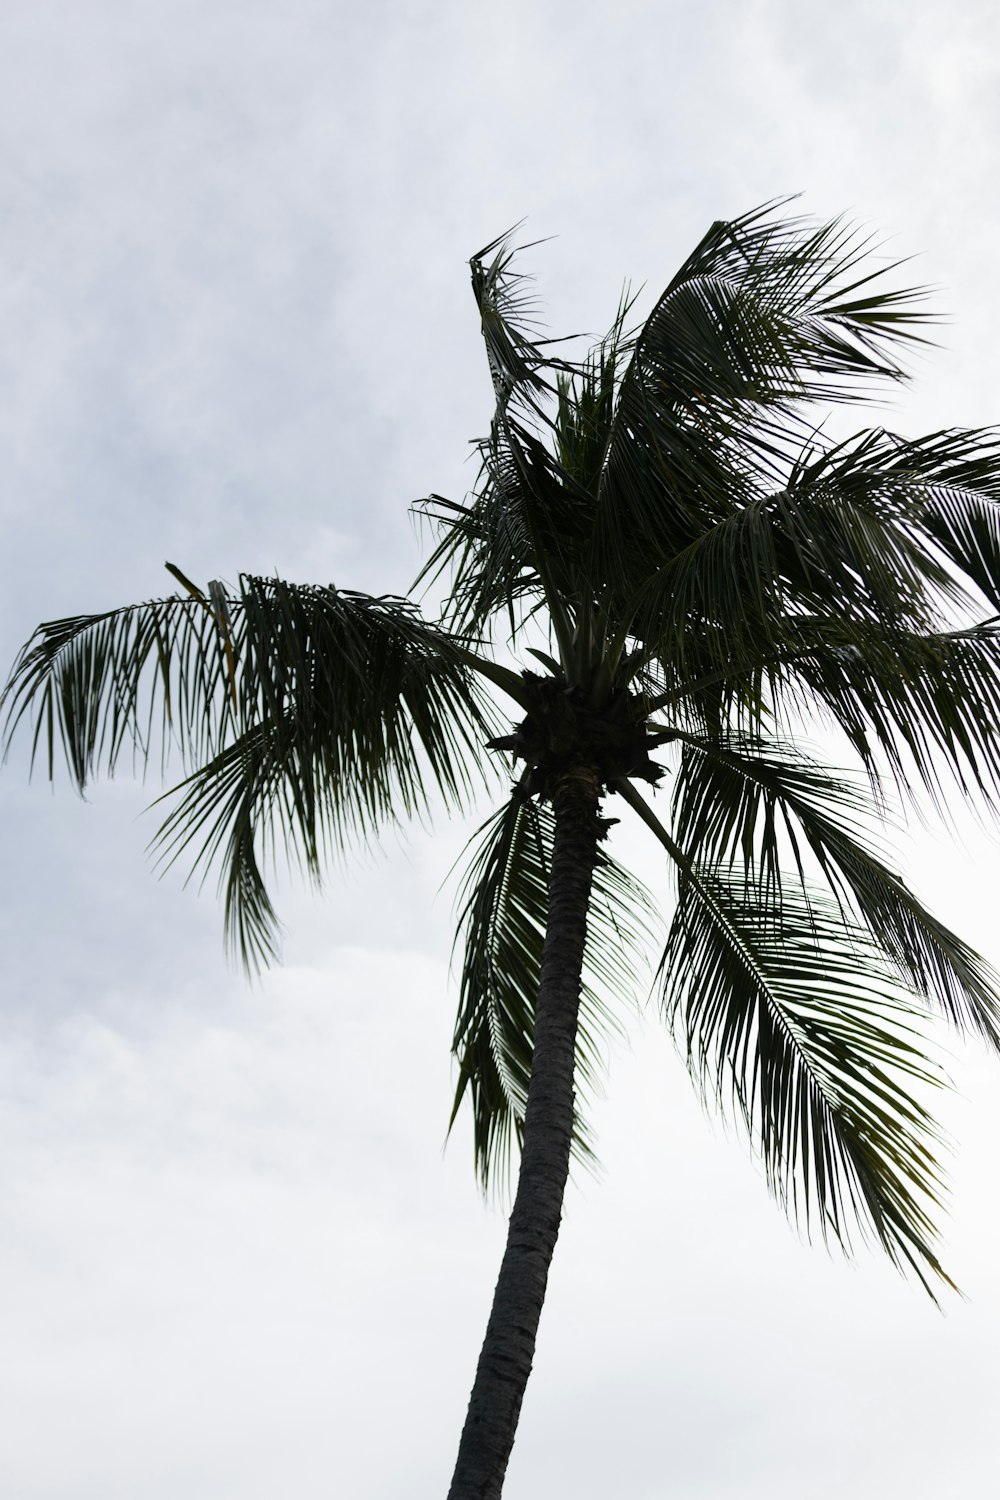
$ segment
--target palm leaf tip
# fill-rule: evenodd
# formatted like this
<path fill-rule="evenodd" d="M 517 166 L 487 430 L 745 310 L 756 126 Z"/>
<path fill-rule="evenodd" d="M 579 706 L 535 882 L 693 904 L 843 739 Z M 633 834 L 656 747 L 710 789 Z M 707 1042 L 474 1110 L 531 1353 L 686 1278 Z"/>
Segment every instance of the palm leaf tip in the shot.
<path fill-rule="evenodd" d="M 894 976 L 860 930 L 847 927 L 839 910 L 819 897 L 783 897 L 780 907 L 750 902 L 741 871 L 690 865 L 681 873 L 680 898 L 663 960 L 665 1005 L 703 1094 L 738 1112 L 762 1159 L 771 1191 L 808 1233 L 815 1228 L 850 1251 L 854 1232 L 877 1241 L 895 1264 L 914 1273 L 933 1297 L 935 1280 L 952 1285 L 936 1256 L 934 1218 L 944 1199 L 938 1159 L 943 1139 L 922 1099 L 946 1082 L 941 1069 L 928 1061 L 918 1013 L 901 998 Z"/>
<path fill-rule="evenodd" d="M 733 220 L 716 223 L 671 283 L 662 305 L 666 314 L 676 303 L 688 321 L 689 339 L 710 338 L 718 352 L 728 349 L 727 363 L 763 392 L 776 377 L 775 393 L 829 394 L 856 401 L 870 379 L 900 380 L 908 374 L 894 350 L 921 338 L 920 330 L 936 319 L 924 306 L 928 287 L 891 288 L 883 284 L 902 262 L 874 263 L 873 239 L 842 218 L 817 224 L 801 217 L 786 217 L 780 200 Z"/>

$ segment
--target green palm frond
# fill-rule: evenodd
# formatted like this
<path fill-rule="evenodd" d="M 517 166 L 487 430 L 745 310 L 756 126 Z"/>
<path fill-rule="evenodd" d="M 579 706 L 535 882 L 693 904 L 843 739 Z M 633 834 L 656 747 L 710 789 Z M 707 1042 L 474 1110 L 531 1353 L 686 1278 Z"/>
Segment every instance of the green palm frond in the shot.
<path fill-rule="evenodd" d="M 881 430 L 861 435 L 850 445 L 840 445 L 848 463 L 829 463 L 827 481 L 837 493 L 849 495 L 857 480 L 885 506 L 892 508 L 924 543 L 924 556 L 928 556 L 927 542 L 947 559 L 961 580 L 973 583 L 994 608 L 1000 608 L 1000 431 L 989 429 L 949 429 L 911 441 Z M 863 465 L 851 463 L 854 452 L 863 452 Z"/>
<path fill-rule="evenodd" d="M 249 964 L 273 952 L 276 926 L 260 873 L 261 845 L 274 849 L 277 837 L 316 879 L 325 856 L 358 838 L 371 840 L 385 824 L 425 811 L 434 792 L 458 808 L 470 801 L 474 775 L 488 776 L 482 746 L 496 720 L 461 656 L 461 643 L 444 636 L 407 601 L 243 576 L 237 593 L 168 600 L 42 626 L 24 650 L 6 690 L 9 735 L 29 709 L 36 711 L 35 749 L 44 744 L 51 776 L 59 740 L 80 790 L 101 766 L 112 774 L 126 750 L 145 763 L 158 741 L 163 755 L 175 744 L 186 764 L 197 768 L 178 789 L 178 799 L 157 838 L 169 861 L 194 844 L 196 869 L 223 857 L 227 932 Z"/>
<path fill-rule="evenodd" d="M 481 466 L 477 492 L 468 505 L 432 497 L 417 507 L 443 534 L 417 582 L 451 571 L 452 581 L 448 619 L 462 629 L 481 632 L 492 615 L 502 608 L 508 613 L 513 634 L 521 601 L 544 603 L 564 657 L 568 656 L 572 634 L 566 596 L 572 593 L 572 565 L 588 532 L 591 505 L 544 438 L 553 428 L 550 407 L 557 398 L 559 384 L 580 367 L 551 353 L 555 341 L 540 338 L 529 279 L 512 267 L 516 252 L 506 234 L 480 251 L 471 261 L 473 287 L 496 398 L 496 410 L 489 437 L 479 443 Z"/>
<path fill-rule="evenodd" d="M 468 1093 L 472 1105 L 474 1155 L 483 1188 L 505 1178 L 514 1144 L 519 1143 L 533 1051 L 534 1018 L 548 908 L 548 882 L 555 823 L 550 810 L 527 798 L 519 785 L 509 801 L 479 829 L 479 843 L 462 884 L 458 943 L 464 943 L 459 1007 L 453 1043 L 459 1069 L 451 1125 Z M 605 1059 L 602 1039 L 621 1030 L 615 1009 L 635 1000 L 642 966 L 636 948 L 649 928 L 652 908 L 642 886 L 602 849 L 598 853 L 588 925 L 577 1054 L 577 1080 L 585 1098 L 599 1083 Z M 574 1128 L 574 1151 L 582 1161 L 592 1157 L 579 1099 Z"/>
<path fill-rule="evenodd" d="M 520 226 L 515 226 L 477 252 L 470 260 L 473 292 L 477 305 L 498 411 L 528 417 L 543 417 L 548 398 L 554 393 L 557 373 L 575 368 L 551 352 L 555 345 L 573 341 L 569 339 L 542 339 L 537 300 L 532 290 L 532 278 L 514 267 L 515 258 L 532 244 L 514 246 L 510 240 Z"/>
<path fill-rule="evenodd" d="M 728 680 L 743 666 L 758 664 L 762 652 L 775 651 L 774 624 L 780 608 L 782 590 L 772 516 L 760 500 L 752 500 L 705 530 L 642 583 L 627 608 L 630 633 L 643 644 L 647 656 L 658 664 L 658 690 L 689 689 L 691 682 L 721 671 Z"/>
<path fill-rule="evenodd" d="M 490 438 L 480 445 L 481 471 L 477 492 L 465 505 L 434 495 L 414 508 L 442 534 L 417 583 L 451 570 L 448 618 L 459 629 L 478 634 L 486 630 L 492 617 L 501 612 L 508 616 L 513 634 L 519 619 L 541 601 L 572 597 L 579 574 L 579 559 L 589 533 L 592 504 L 537 435 L 527 427 L 508 418 L 494 423 Z"/>
<path fill-rule="evenodd" d="M 284 835 L 284 852 L 294 861 L 303 863 L 317 881 L 325 819 L 330 820 L 329 792 L 309 757 L 302 767 L 273 753 L 268 731 L 258 724 L 158 801 L 175 801 L 151 842 L 162 868 L 168 868 L 186 854 L 191 874 L 205 877 L 213 866 L 219 867 L 219 888 L 224 900 L 224 934 L 228 952 L 238 955 L 250 974 L 267 967 L 279 954 L 280 923 L 267 888 L 266 866 L 274 861 L 278 831 Z"/>
<path fill-rule="evenodd" d="M 173 744 L 184 759 L 196 761 L 234 732 L 235 723 L 225 637 L 205 599 L 175 597 L 93 615 L 67 618 L 41 624 L 18 656 L 0 702 L 6 708 L 5 747 L 25 715 L 34 715 L 33 764 L 43 750 L 49 778 L 54 780 L 57 748 L 61 748 L 72 778 L 81 792 L 102 766 L 112 775 L 125 753 L 144 767 L 157 743 L 165 756 Z"/>
<path fill-rule="evenodd" d="M 783 216 L 788 199 L 762 205 L 737 219 L 714 224 L 671 281 L 651 322 L 674 330 L 680 388 L 687 370 L 698 380 L 709 370 L 711 394 L 732 398 L 748 391 L 755 401 L 785 402 L 816 398 L 855 401 L 864 398 L 870 382 L 905 378 L 897 347 L 923 341 L 921 331 L 931 320 L 922 307 L 926 288 L 886 289 L 883 278 L 898 267 L 890 264 L 871 270 L 872 241 L 842 218 L 816 225 L 804 218 Z"/>
<path fill-rule="evenodd" d="M 840 640 L 848 643 L 850 627 L 926 633 L 947 628 L 949 611 L 970 615 L 975 607 L 970 585 L 988 598 L 1000 596 L 1000 444 L 989 430 L 954 434 L 923 444 L 904 444 L 882 431 L 866 432 L 821 453 L 811 449 L 798 456 L 780 491 L 760 494 L 707 527 L 641 585 L 631 606 L 632 631 L 678 683 L 713 669 L 736 672 L 785 651 L 802 617 L 827 615 L 835 619 Z"/>
<path fill-rule="evenodd" d="M 1000 626 L 992 620 L 970 628 L 924 632 L 862 627 L 844 615 L 788 615 L 772 622 L 773 640 L 761 639 L 755 651 L 748 641 L 743 658 L 720 666 L 720 652 L 708 629 L 687 645 L 687 672 L 681 673 L 667 657 L 645 662 L 638 674 L 651 712 L 664 713 L 697 732 L 723 734 L 730 727 L 757 734 L 764 725 L 780 723 L 792 732 L 816 712 L 843 733 L 867 774 L 876 801 L 882 802 L 887 773 L 900 793 L 917 802 L 921 788 L 941 806 L 949 781 L 968 795 L 994 796 L 1000 781 Z"/>
<path fill-rule="evenodd" d="M 807 429 L 801 409 L 804 402 L 861 400 L 872 382 L 904 378 L 897 347 L 917 341 L 928 316 L 920 308 L 923 289 L 883 290 L 880 279 L 891 268 L 864 270 L 871 247 L 842 221 L 817 226 L 780 215 L 781 204 L 769 204 L 737 220 L 715 224 L 666 289 L 634 341 L 631 361 L 622 378 L 599 493 L 600 514 L 594 537 L 593 559 L 606 558 L 627 576 L 640 558 L 666 560 L 696 539 L 703 529 L 753 499 L 765 475 L 780 482 Z"/>
<path fill-rule="evenodd" d="M 562 470 L 578 488 L 596 498 L 614 426 L 616 400 L 621 377 L 632 348 L 632 337 L 625 326 L 636 299 L 627 290 L 623 293 L 612 327 L 600 343 L 592 348 L 573 370 L 557 376 L 557 402 L 554 420 L 554 447 Z"/>
<path fill-rule="evenodd" d="M 471 630 L 501 611 L 508 616 L 511 636 L 521 615 L 543 597 L 541 581 L 531 562 L 531 541 L 519 506 L 510 506 L 493 485 L 484 482 L 478 495 L 464 503 L 434 494 L 412 507 L 419 518 L 428 520 L 440 538 L 416 581 L 418 588 L 448 572 L 448 616 L 459 628 Z"/>
<path fill-rule="evenodd" d="M 941 1140 L 922 1099 L 945 1079 L 927 1059 L 927 1040 L 919 1028 L 919 1015 L 898 996 L 893 975 L 861 930 L 846 923 L 836 906 L 817 897 L 785 893 L 780 904 L 753 900 L 741 870 L 684 865 L 679 874 L 679 900 L 663 960 L 666 1014 L 685 1045 L 691 1071 L 707 1095 L 737 1110 L 760 1153 L 772 1192 L 807 1232 L 814 1228 L 849 1247 L 855 1226 L 875 1237 L 897 1266 L 911 1268 L 933 1296 L 929 1275 L 951 1284 L 935 1253 L 931 1214 L 940 1207 L 942 1190 L 937 1158 Z"/>
<path fill-rule="evenodd" d="M 768 670 L 769 690 L 789 719 L 817 704 L 847 737 L 877 790 L 887 768 L 902 792 L 913 797 L 920 786 L 938 800 L 948 779 L 965 791 L 992 797 L 1000 785 L 1000 629 L 992 623 L 960 630 L 923 633 L 900 630 L 861 629 L 834 617 L 789 621 L 787 654 L 783 662 Z"/>
<path fill-rule="evenodd" d="M 797 458 L 783 491 L 773 498 L 781 526 L 800 566 L 829 581 L 813 596 L 813 606 L 830 608 L 836 598 L 852 617 L 858 612 L 859 587 L 869 618 L 882 623 L 929 628 L 935 606 L 945 605 L 970 617 L 978 609 L 969 584 L 993 603 L 1000 595 L 1000 436 L 995 429 L 951 430 L 908 442 L 882 429 L 864 431 L 822 453 L 810 448 Z"/>
<path fill-rule="evenodd" d="M 734 868 L 739 862 L 755 891 L 780 905 L 791 868 L 797 885 L 805 889 L 807 874 L 821 876 L 848 922 L 867 929 L 868 939 L 896 969 L 900 981 L 923 999 L 938 1006 L 958 1029 L 980 1036 L 995 1050 L 1000 1050 L 1000 982 L 989 966 L 926 908 L 887 864 L 873 837 L 874 810 L 863 788 L 811 760 L 793 746 L 733 736 L 720 742 L 678 732 L 682 753 L 674 790 L 673 832 L 685 854 L 711 866 Z"/>

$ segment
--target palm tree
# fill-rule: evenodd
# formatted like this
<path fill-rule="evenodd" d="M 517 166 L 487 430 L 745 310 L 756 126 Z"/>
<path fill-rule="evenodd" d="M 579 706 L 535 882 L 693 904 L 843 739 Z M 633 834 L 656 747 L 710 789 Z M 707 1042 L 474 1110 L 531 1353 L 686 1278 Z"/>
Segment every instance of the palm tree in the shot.
<path fill-rule="evenodd" d="M 5 691 L 8 737 L 28 716 L 52 777 L 58 740 L 77 786 L 128 757 L 178 750 L 187 769 L 157 837 L 162 856 L 220 868 L 228 940 L 250 968 L 274 957 L 277 925 L 262 871 L 279 843 L 318 880 L 327 853 L 443 801 L 466 808 L 495 765 L 483 750 L 514 759 L 513 789 L 479 832 L 460 898 L 461 972 L 454 1113 L 471 1104 L 476 1166 L 484 1186 L 502 1178 L 516 1144 L 521 1158 L 506 1247 L 451 1487 L 452 1500 L 500 1496 L 532 1357 L 571 1157 L 590 1153 L 582 1102 L 616 992 L 631 991 L 649 898 L 611 852 L 606 801 L 640 820 L 660 846 L 676 892 L 657 977 L 664 1009 L 699 1089 L 742 1120 L 775 1195 L 802 1224 L 846 1245 L 859 1230 L 929 1289 L 949 1281 L 936 1255 L 933 1216 L 942 1191 L 928 1091 L 941 1080 L 914 1031 L 928 1009 L 1000 1050 L 1000 998 L 988 966 L 922 905 L 879 848 L 888 799 L 996 792 L 1000 768 L 1000 438 L 991 430 L 948 430 L 910 441 L 876 427 L 834 442 L 819 436 L 825 410 L 904 379 L 903 354 L 925 336 L 920 291 L 888 289 L 866 243 L 840 222 L 815 227 L 772 204 L 711 228 L 636 330 L 624 299 L 608 335 L 580 359 L 539 333 L 530 292 L 506 236 L 472 258 L 472 277 L 497 403 L 475 492 L 462 503 L 433 496 L 421 506 L 438 539 L 419 583 L 447 580 L 447 600 L 433 619 L 412 600 L 253 577 L 201 589 L 170 565 L 183 590 L 167 599 L 41 625 L 21 653 Z M 855 771 L 833 770 L 805 749 L 802 731 L 818 713 Z M 502 636 L 531 656 L 523 671 L 504 664 L 492 646 Z M 670 773 L 669 809 L 655 810 L 648 794 Z"/>

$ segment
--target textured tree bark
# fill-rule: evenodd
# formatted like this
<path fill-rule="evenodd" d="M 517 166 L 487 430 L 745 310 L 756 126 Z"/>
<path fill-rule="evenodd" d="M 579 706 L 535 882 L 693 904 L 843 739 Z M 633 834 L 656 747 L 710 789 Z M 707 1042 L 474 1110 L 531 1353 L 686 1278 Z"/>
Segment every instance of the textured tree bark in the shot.
<path fill-rule="evenodd" d="M 553 795 L 555 826 L 547 924 L 536 1013 L 533 1059 L 526 1104 L 518 1187 L 509 1223 L 507 1241 L 447 1500 L 499 1500 L 532 1362 L 549 1269 L 558 1234 L 569 1164 L 573 1116 L 575 1050 L 587 914 L 597 849 L 599 785 L 595 771 L 581 767 L 562 776 Z"/>

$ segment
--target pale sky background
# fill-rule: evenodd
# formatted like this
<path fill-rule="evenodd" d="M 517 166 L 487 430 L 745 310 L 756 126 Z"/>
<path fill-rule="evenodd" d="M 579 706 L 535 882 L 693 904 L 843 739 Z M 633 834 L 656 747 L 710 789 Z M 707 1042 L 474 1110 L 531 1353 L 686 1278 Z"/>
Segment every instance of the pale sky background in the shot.
<path fill-rule="evenodd" d="M 468 441 L 487 429 L 492 404 L 465 264 L 473 250 L 525 215 L 531 237 L 558 236 L 531 257 L 554 332 L 604 331 L 626 278 L 657 292 L 711 222 L 792 190 L 820 217 L 846 210 L 918 259 L 912 276 L 941 286 L 952 321 L 891 419 L 904 432 L 1000 419 L 1000 19 L 991 0 L 701 3 L 373 3 L 363 10 L 328 0 L 6 0 L 0 9 L 0 650 L 5 666 L 38 620 L 171 592 L 166 557 L 202 581 L 247 569 L 379 592 L 406 587 L 420 555 L 405 507 L 431 489 L 459 497 L 473 480 Z M 465 1129 L 441 1152 L 451 1090 L 450 869 L 464 831 L 447 823 L 331 879 L 324 898 L 283 889 L 287 962 L 252 990 L 225 963 L 215 900 L 149 873 L 147 789 L 124 778 L 81 799 L 28 778 L 18 754 L 0 780 L 3 989 L 0 1095 L 0 1493 L 12 1500 L 440 1499 L 445 1492 L 502 1246 L 503 1217 L 478 1199 Z M 573 1184 L 505 1500 L 823 1500 L 993 1495 L 998 1454 L 1000 1068 L 972 1050 L 954 1054 L 958 1093 L 942 1107 L 958 1144 L 943 1258 L 967 1294 L 943 1312 L 866 1252 L 852 1265 L 801 1244 L 771 1202 L 741 1143 L 705 1119 L 652 1007 L 614 1056 L 597 1131 L 604 1176 Z M 999 848 L 963 816 L 958 836 L 916 829 L 900 860 L 918 891 L 996 961 Z"/>

